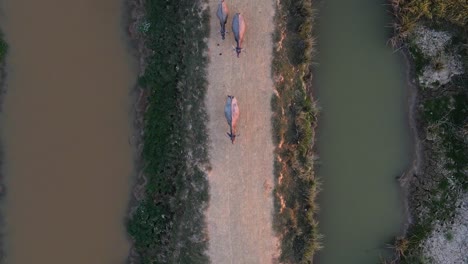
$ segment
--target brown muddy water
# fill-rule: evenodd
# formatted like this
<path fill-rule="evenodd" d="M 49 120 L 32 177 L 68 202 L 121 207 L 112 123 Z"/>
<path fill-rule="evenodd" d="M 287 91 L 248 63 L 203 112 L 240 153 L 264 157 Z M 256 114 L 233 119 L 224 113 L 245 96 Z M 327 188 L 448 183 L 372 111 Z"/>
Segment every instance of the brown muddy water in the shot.
<path fill-rule="evenodd" d="M 5 217 L 5 259 L 7 264 L 85 264 L 107 264 L 124 263 L 129 249 L 124 223 L 130 189 L 130 176 L 132 172 L 132 149 L 129 143 L 131 129 L 130 114 L 131 99 L 129 94 L 136 77 L 133 61 L 127 50 L 126 36 L 123 27 L 124 2 L 113 0 L 3 0 L 1 4 L 1 26 L 10 47 L 7 62 L 6 94 L 2 116 L 2 141 L 5 155 L 3 171 L 5 177 L 7 192 L 2 212 Z"/>

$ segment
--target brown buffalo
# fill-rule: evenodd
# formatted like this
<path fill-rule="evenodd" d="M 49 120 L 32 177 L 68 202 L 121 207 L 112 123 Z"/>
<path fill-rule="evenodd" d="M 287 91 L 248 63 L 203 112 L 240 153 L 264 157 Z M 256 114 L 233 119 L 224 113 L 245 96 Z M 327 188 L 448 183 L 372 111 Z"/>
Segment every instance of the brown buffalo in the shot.
<path fill-rule="evenodd" d="M 225 109 L 225 116 L 227 120 L 227 122 L 230 127 L 230 132 L 226 134 L 230 137 L 233 145 L 236 137 L 239 134 L 236 134 L 237 123 L 239 116 L 239 108 L 237 103 L 237 99 L 233 96 L 228 95 L 226 102 Z"/>
<path fill-rule="evenodd" d="M 242 45 L 243 43 L 246 26 L 243 16 L 239 13 L 236 13 L 233 19 L 232 26 L 232 30 L 237 44 L 236 49 L 237 56 L 238 58 L 242 50 Z"/>
<path fill-rule="evenodd" d="M 225 38 L 225 32 L 226 34 L 225 26 L 227 22 L 228 16 L 228 9 L 226 4 L 224 0 L 221 0 L 218 5 L 217 16 L 220 22 L 221 29 L 220 31 L 223 41 Z"/>

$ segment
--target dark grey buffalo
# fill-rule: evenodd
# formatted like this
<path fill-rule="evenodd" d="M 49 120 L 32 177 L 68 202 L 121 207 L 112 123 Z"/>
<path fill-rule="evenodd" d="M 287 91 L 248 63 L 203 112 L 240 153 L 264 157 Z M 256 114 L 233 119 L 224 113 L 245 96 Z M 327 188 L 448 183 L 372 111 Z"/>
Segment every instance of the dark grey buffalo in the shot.
<path fill-rule="evenodd" d="M 225 26 L 227 22 L 228 16 L 228 9 L 226 4 L 224 0 L 221 0 L 218 5 L 217 16 L 220 22 L 221 30 L 221 34 L 223 41 L 225 38 L 225 32 L 226 34 Z"/>
<path fill-rule="evenodd" d="M 225 107 L 225 116 L 227 120 L 227 122 L 230 127 L 230 132 L 226 134 L 230 137 L 232 144 L 233 144 L 237 135 L 236 132 L 237 123 L 239 116 L 239 108 L 237 103 L 237 99 L 233 96 L 228 95 Z"/>
<path fill-rule="evenodd" d="M 232 30 L 237 44 L 236 49 L 237 57 L 239 57 L 240 52 L 241 54 L 242 47 L 246 26 L 243 16 L 239 13 L 236 13 L 233 19 L 232 26 Z"/>

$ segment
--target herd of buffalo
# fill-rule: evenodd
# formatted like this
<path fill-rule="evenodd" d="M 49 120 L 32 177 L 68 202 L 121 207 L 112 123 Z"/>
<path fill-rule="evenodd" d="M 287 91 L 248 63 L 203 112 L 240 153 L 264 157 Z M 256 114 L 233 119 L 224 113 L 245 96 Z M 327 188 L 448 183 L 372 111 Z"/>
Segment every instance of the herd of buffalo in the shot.
<path fill-rule="evenodd" d="M 225 116 L 230 127 L 230 131 L 231 132 L 227 133 L 230 138 L 233 144 L 237 135 L 236 132 L 237 123 L 239 116 L 239 108 L 237 102 L 237 100 L 234 96 L 228 95 L 225 107 Z M 239 13 L 235 13 L 232 23 L 232 30 L 237 45 L 235 49 L 238 58 L 242 50 L 242 45 L 245 31 L 246 27 L 245 22 L 243 16 Z M 225 39 L 225 33 L 227 32 L 225 28 L 228 18 L 229 11 L 226 2 L 222 0 L 218 3 L 217 16 L 220 22 L 221 28 L 220 32 L 223 40 Z"/>

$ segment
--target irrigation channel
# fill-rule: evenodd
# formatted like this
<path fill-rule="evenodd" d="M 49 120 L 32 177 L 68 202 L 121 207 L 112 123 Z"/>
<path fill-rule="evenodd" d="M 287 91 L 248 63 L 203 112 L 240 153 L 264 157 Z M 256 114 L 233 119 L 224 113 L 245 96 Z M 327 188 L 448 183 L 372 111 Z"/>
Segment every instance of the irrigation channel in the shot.
<path fill-rule="evenodd" d="M 353 263 L 378 263 L 380 257 L 388 254 L 388 245 L 399 232 L 403 222 L 403 204 L 397 178 L 408 168 L 411 154 L 409 124 L 407 115 L 408 103 L 408 95 L 404 62 L 387 44 L 391 21 L 384 1 L 355 0 L 327 0 L 322 2 L 319 8 L 318 43 L 319 54 L 314 86 L 322 109 L 317 143 L 321 162 L 318 172 L 323 182 L 323 191 L 319 199 L 321 211 L 320 216 L 321 231 L 324 236 L 324 250 L 317 256 L 318 264 Z"/>
<path fill-rule="evenodd" d="M 1 7 L 1 25 L 10 48 L 7 60 L 6 93 L 1 121 L 4 158 L 2 171 L 5 176 L 6 193 L 1 214 L 5 217 L 4 235 L 5 263 L 10 264 L 84 264 L 106 264 L 125 263 L 129 248 L 124 223 L 130 189 L 130 177 L 133 165 L 132 148 L 128 142 L 131 133 L 130 90 L 136 79 L 135 64 L 127 50 L 126 34 L 123 29 L 124 1 L 106 0 L 3 0 Z"/>

